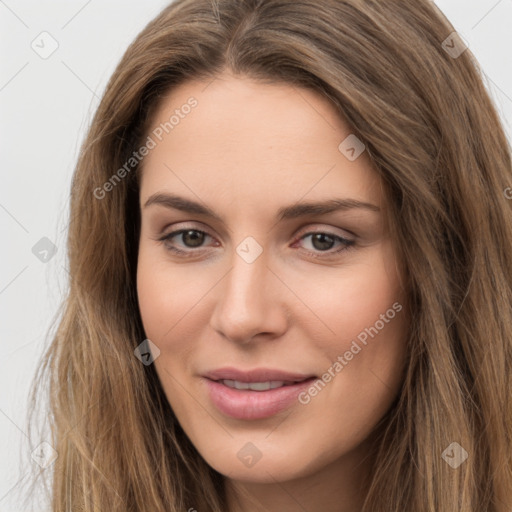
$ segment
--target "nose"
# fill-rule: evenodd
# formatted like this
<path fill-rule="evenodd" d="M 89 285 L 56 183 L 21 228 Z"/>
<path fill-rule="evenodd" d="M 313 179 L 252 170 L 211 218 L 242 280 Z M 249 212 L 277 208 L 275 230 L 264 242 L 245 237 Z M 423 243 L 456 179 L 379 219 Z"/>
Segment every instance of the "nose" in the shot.
<path fill-rule="evenodd" d="M 283 301 L 285 297 L 285 287 L 268 265 L 265 252 L 250 263 L 234 251 L 232 262 L 232 266 L 216 288 L 217 299 L 210 321 L 211 327 L 225 338 L 237 343 L 243 344 L 254 341 L 256 337 L 262 336 L 267 340 L 279 337 L 285 332 L 287 325 L 286 307 Z"/>

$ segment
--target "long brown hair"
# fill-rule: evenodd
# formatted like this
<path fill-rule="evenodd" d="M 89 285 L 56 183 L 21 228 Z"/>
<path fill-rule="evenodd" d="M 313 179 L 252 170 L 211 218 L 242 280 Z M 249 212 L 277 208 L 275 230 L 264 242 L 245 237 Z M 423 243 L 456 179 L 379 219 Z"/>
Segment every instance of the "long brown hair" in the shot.
<path fill-rule="evenodd" d="M 370 157 L 386 186 L 394 241 L 407 279 L 409 321 L 407 368 L 402 390 L 379 432 L 364 512 L 454 512 L 510 512 L 512 505 L 512 203 L 503 192 L 512 186 L 511 150 L 471 50 L 453 53 L 450 48 L 463 49 L 452 26 L 431 1 L 371 0 L 178 0 L 162 11 L 131 44 L 111 78 L 82 148 L 72 183 L 68 249 L 70 284 L 54 336 L 38 377 L 38 388 L 49 385 L 52 443 L 59 456 L 51 467 L 53 512 L 102 511 L 175 512 L 189 510 L 227 512 L 222 475 L 208 466 L 183 432 L 164 396 L 153 366 L 142 366 L 132 353 L 145 337 L 138 308 L 135 282 L 139 228 L 137 165 L 111 180 L 144 141 L 151 116 L 165 92 L 190 79 L 212 79 L 224 69 L 259 80 L 282 82 L 313 89 L 328 98 L 365 144 Z M 469 456 L 456 470 L 442 456 L 451 443 L 458 443 Z"/>

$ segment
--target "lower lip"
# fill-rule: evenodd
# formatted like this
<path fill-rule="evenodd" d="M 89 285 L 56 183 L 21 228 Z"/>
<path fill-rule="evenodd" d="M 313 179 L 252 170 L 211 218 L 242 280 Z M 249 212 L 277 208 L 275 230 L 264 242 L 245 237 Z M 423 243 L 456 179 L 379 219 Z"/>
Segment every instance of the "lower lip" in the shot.
<path fill-rule="evenodd" d="M 219 382 L 209 379 L 205 379 L 211 401 L 223 413 L 235 419 L 250 420 L 254 420 L 266 418 L 274 415 L 286 409 L 297 401 L 298 395 L 316 379 L 314 377 L 299 383 L 265 391 L 243 390 L 239 390 L 231 388 Z"/>

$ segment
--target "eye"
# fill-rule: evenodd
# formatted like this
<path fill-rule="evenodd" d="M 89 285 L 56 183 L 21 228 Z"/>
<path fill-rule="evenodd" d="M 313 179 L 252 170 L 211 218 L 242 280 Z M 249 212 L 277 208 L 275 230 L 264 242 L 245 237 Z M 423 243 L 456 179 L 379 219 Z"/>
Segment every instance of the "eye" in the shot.
<path fill-rule="evenodd" d="M 301 236 L 291 247 L 295 247 L 298 242 L 310 239 L 309 244 L 310 248 L 303 249 L 313 257 L 316 258 L 328 257 L 339 253 L 352 247 L 356 242 L 333 233 L 322 231 L 316 231 L 307 233 Z M 180 256 L 187 257 L 192 256 L 199 251 L 193 249 L 202 249 L 205 242 L 209 239 L 215 239 L 204 231 L 192 228 L 184 228 L 165 235 L 157 239 L 165 245 L 166 249 Z M 175 239 L 181 243 L 181 248 L 176 246 Z M 337 244 L 337 248 L 333 249 L 334 248 Z M 217 241 L 216 245 L 219 245 Z"/>
<path fill-rule="evenodd" d="M 329 232 L 319 231 L 307 233 L 301 236 L 298 241 L 301 241 L 309 239 L 309 244 L 310 248 L 305 249 L 314 257 L 328 257 L 353 247 L 355 243 L 355 241 L 343 237 Z M 338 244 L 338 248 L 334 249 L 333 248 L 336 244 Z"/>
<path fill-rule="evenodd" d="M 191 255 L 192 251 L 184 250 L 170 243 L 174 238 L 181 240 L 183 248 L 188 249 L 201 248 L 202 245 L 207 238 L 213 238 L 207 232 L 196 229 L 187 228 L 178 230 L 165 235 L 158 240 L 163 242 L 168 250 L 177 254 L 186 256 Z"/>

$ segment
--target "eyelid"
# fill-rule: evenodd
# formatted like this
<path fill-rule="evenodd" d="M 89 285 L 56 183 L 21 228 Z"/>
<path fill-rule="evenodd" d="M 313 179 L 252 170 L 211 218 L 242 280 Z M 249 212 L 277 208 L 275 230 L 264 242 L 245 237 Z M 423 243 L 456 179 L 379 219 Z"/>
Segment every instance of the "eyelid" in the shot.
<path fill-rule="evenodd" d="M 346 229 L 337 228 L 332 226 L 326 226 L 325 224 L 315 223 L 317 224 L 312 226 L 310 224 L 303 228 L 299 228 L 294 236 L 296 238 L 300 238 L 306 234 L 317 233 L 328 233 L 339 237 L 345 239 L 349 239 L 348 237 L 352 237 L 356 240 L 357 235 L 351 231 Z M 343 233 L 339 233 L 341 230 Z"/>
<path fill-rule="evenodd" d="M 154 238 L 156 240 L 161 240 L 168 237 L 172 234 L 176 235 L 177 232 L 192 230 L 204 233 L 213 239 L 218 239 L 205 225 L 200 222 L 195 222 L 193 221 L 189 222 L 185 222 L 169 224 L 160 230 L 158 232 Z"/>
<path fill-rule="evenodd" d="M 357 235 L 350 230 L 338 228 L 331 226 L 327 226 L 324 224 L 316 223 L 316 225 L 309 224 L 298 229 L 292 236 L 294 239 L 294 243 L 300 240 L 305 235 L 313 233 L 322 233 L 334 235 L 346 240 L 353 241 L 357 238 Z M 196 221 L 191 223 L 183 222 L 176 225 L 172 224 L 173 228 L 168 234 L 161 233 L 163 234 L 157 238 L 160 239 L 176 232 L 189 229 L 203 232 L 213 239 L 217 239 L 202 223 Z M 338 231 L 344 231 L 341 235 Z M 350 236 L 347 237 L 345 233 L 346 233 Z M 197 227 L 198 223 L 201 227 Z"/>
<path fill-rule="evenodd" d="M 170 226 L 173 226 L 173 231 L 183 229 L 195 229 L 206 232 L 212 236 L 213 236 L 209 231 L 209 227 L 204 223 L 200 221 L 184 221 L 182 222 L 172 223 L 165 226 L 162 230 L 162 232 Z M 356 237 L 357 235 L 353 232 L 345 228 L 341 228 L 317 221 L 318 222 L 306 222 L 301 225 L 295 232 L 296 234 L 302 230 L 319 228 L 318 229 L 336 230 L 345 232 L 352 236 Z"/>

